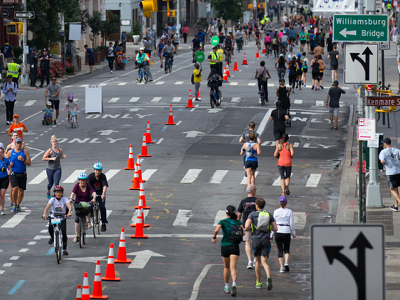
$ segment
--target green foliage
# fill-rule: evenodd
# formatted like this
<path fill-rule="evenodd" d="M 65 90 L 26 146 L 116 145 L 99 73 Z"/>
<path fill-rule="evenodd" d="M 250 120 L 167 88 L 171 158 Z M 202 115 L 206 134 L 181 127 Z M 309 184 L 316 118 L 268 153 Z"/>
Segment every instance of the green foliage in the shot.
<path fill-rule="evenodd" d="M 139 35 L 140 37 L 139 41 L 142 37 L 141 26 L 140 22 L 136 22 L 136 24 L 134 26 L 132 31 L 131 32 L 133 33 L 132 36 L 135 35 Z"/>
<path fill-rule="evenodd" d="M 93 15 L 89 16 L 88 23 L 88 24 L 90 27 L 91 31 L 90 38 L 92 42 L 93 44 L 97 36 L 99 36 L 102 29 L 104 25 L 102 24 L 105 22 L 101 21 L 101 13 L 98 11 L 93 11 Z"/>
<path fill-rule="evenodd" d="M 211 0 L 211 5 L 218 11 L 217 18 L 221 18 L 225 20 L 227 20 L 238 21 L 242 16 L 242 14 L 243 0 Z M 237 4 L 240 3 L 240 5 Z"/>
<path fill-rule="evenodd" d="M 18 59 L 19 62 L 20 60 L 20 56 L 21 56 L 23 52 L 23 48 L 18 46 L 14 47 L 13 46 L 14 57 Z"/>
<path fill-rule="evenodd" d="M 107 15 L 107 17 L 106 21 L 102 21 L 103 23 L 103 28 L 101 32 L 101 35 L 104 39 L 116 31 L 119 27 L 119 17 L 115 14 L 110 11 Z"/>
<path fill-rule="evenodd" d="M 132 38 L 134 34 L 133 30 L 132 32 L 131 30 L 128 34 L 128 38 L 132 39 Z"/>

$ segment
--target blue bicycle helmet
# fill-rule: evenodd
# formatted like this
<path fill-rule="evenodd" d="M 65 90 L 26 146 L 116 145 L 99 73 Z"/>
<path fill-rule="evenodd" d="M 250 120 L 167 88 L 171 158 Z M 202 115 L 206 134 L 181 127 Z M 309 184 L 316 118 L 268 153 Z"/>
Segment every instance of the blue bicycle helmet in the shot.
<path fill-rule="evenodd" d="M 99 162 L 97 162 L 93 165 L 93 169 L 98 170 L 102 170 L 103 168 L 102 164 Z"/>
<path fill-rule="evenodd" d="M 87 174 L 84 172 L 80 173 L 79 172 L 78 179 L 81 180 L 87 179 Z"/>
<path fill-rule="evenodd" d="M 298 52 L 297 57 L 301 57 L 301 54 L 299 53 Z"/>

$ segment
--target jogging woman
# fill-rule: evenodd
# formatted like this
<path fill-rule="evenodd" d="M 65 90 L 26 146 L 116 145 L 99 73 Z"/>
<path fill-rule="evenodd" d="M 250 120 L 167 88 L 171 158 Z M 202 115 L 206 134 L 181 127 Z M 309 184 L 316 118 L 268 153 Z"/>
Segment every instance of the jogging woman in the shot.
<path fill-rule="evenodd" d="M 308 64 L 309 62 L 307 57 L 306 56 L 306 52 L 302 52 L 302 56 L 301 58 L 303 62 L 302 69 L 303 74 L 302 77 L 302 82 L 304 85 L 305 88 L 306 86 L 306 78 L 308 70 Z"/>
<path fill-rule="evenodd" d="M 160 38 L 159 44 L 157 46 L 157 53 L 160 59 L 160 67 L 163 68 L 163 58 L 162 53 L 164 46 L 164 44 L 162 40 Z"/>
<path fill-rule="evenodd" d="M 10 161 L 6 158 L 4 156 L 4 146 L 1 142 L 0 151 L 0 215 L 4 215 L 5 197 L 6 192 L 9 184 L 9 174 L 11 171 Z"/>
<path fill-rule="evenodd" d="M 290 89 L 289 89 L 291 93 L 294 93 L 295 86 L 297 75 L 297 71 L 299 68 L 297 61 L 295 56 L 293 56 L 290 61 L 289 64 L 289 85 Z"/>
<path fill-rule="evenodd" d="M 314 59 L 312 60 L 310 64 L 312 69 L 312 87 L 311 89 L 319 90 L 319 86 L 320 70 L 320 63 L 318 57 L 318 55 L 314 55 Z"/>
<path fill-rule="evenodd" d="M 228 205 L 225 210 L 227 218 L 219 221 L 219 222 L 215 229 L 214 234 L 211 241 L 215 244 L 217 235 L 221 227 L 223 232 L 223 237 L 221 241 L 221 254 L 224 264 L 224 269 L 223 274 L 225 283 L 224 290 L 227 293 L 231 293 L 231 296 L 236 296 L 237 263 L 240 255 L 240 251 L 239 244 L 235 244 L 229 241 L 231 234 L 231 225 L 238 225 L 242 227 L 244 237 L 245 232 L 242 224 L 237 218 L 236 209 L 233 205 Z M 232 278 L 232 288 L 230 291 L 229 284 L 229 274 Z"/>
<path fill-rule="evenodd" d="M 57 139 L 55 135 L 53 135 L 50 140 L 52 147 L 45 152 L 43 156 L 42 161 L 48 161 L 48 168 L 47 166 L 46 171 L 48 182 L 46 194 L 48 199 L 50 199 L 50 191 L 53 185 L 59 185 L 62 173 L 61 168 L 60 159 L 66 159 L 67 156 L 63 154 L 62 149 L 57 147 L 58 143 Z"/>
<path fill-rule="evenodd" d="M 287 142 L 289 138 L 288 134 L 284 133 L 280 140 L 280 144 L 276 145 L 276 148 L 274 153 L 274 157 L 278 158 L 278 162 L 277 164 L 279 172 L 281 177 L 281 181 L 282 195 L 290 195 L 290 191 L 289 188 L 292 165 L 291 159 L 294 155 L 293 145 Z"/>
<path fill-rule="evenodd" d="M 245 155 L 245 168 L 247 176 L 247 185 L 251 185 L 249 184 L 255 185 L 255 172 L 258 167 L 258 162 L 257 155 L 261 154 L 260 144 L 256 143 L 256 137 L 254 132 L 250 132 L 249 135 L 249 142 L 244 144 L 241 149 L 240 151 L 240 155 Z"/>
<path fill-rule="evenodd" d="M 278 249 L 278 258 L 280 266 L 280 273 L 286 272 L 290 272 L 289 263 L 290 249 L 291 235 L 296 239 L 296 234 L 295 230 L 294 223 L 293 213 L 291 209 L 286 208 L 287 204 L 287 200 L 286 196 L 281 196 L 279 199 L 279 203 L 280 207 L 274 211 L 273 216 L 276 222 L 278 230 L 275 234 L 275 238 L 276 245 Z M 271 239 L 274 235 L 274 230 L 271 233 Z M 283 253 L 285 253 L 285 262 L 283 257 Z"/>
<path fill-rule="evenodd" d="M 278 59 L 277 59 L 275 63 L 275 67 L 278 73 L 278 76 L 279 80 L 284 79 L 287 68 L 286 66 L 290 64 L 289 63 L 284 57 L 283 54 L 280 54 Z"/>

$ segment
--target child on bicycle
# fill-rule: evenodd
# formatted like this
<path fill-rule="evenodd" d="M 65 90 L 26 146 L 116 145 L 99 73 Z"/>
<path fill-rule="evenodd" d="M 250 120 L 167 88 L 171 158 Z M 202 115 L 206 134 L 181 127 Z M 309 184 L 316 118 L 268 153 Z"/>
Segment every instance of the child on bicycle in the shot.
<path fill-rule="evenodd" d="M 53 112 L 52 105 L 52 104 L 49 100 L 46 104 L 46 108 L 42 110 L 44 112 L 43 119 L 43 124 L 49 124 L 49 126 L 52 122 L 52 110 Z"/>
<path fill-rule="evenodd" d="M 68 101 L 66 103 L 66 108 L 68 111 L 68 122 L 70 122 L 70 118 L 71 110 L 75 110 L 74 109 L 78 110 L 79 108 L 76 103 L 76 102 L 72 101 L 74 100 L 73 94 L 68 94 Z M 77 115 L 76 117 L 76 121 L 78 124 Z"/>
<path fill-rule="evenodd" d="M 70 217 L 72 209 L 70 202 L 67 197 L 63 196 L 64 189 L 61 185 L 56 185 L 53 190 L 54 191 L 54 195 L 48 202 L 44 210 L 43 219 L 47 219 L 47 211 L 51 208 L 50 218 L 53 218 L 54 217 L 53 213 L 62 213 L 66 214 L 66 217 Z M 67 248 L 67 244 L 68 238 L 67 240 L 66 223 L 65 217 L 61 222 L 61 229 L 63 237 L 63 255 L 68 255 Z M 49 232 L 50 238 L 48 242 L 50 245 L 54 243 L 54 229 L 50 219 L 49 222 L 49 226 L 48 230 Z M 68 208 L 68 213 L 66 209 L 66 208 Z"/>

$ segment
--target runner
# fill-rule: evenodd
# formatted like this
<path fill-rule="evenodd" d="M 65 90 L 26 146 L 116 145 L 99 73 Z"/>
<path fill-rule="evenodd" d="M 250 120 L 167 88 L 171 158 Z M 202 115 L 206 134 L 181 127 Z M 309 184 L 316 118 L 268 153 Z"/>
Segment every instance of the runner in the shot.
<path fill-rule="evenodd" d="M 302 81 L 304 85 L 305 88 L 306 86 L 306 80 L 308 69 L 308 64 L 309 62 L 307 57 L 306 56 L 306 52 L 302 52 L 302 54 L 301 58 L 303 62 L 302 71 L 303 73 L 302 77 Z"/>
<path fill-rule="evenodd" d="M 11 169 L 10 162 L 4 155 L 5 151 L 4 150 L 4 146 L 1 142 L 0 145 L 0 167 L 1 165 L 0 172 L 0 215 L 5 215 L 4 209 L 5 203 L 5 196 L 9 182 L 9 174 L 11 173 Z"/>
<path fill-rule="evenodd" d="M 256 140 L 256 136 L 254 132 L 250 132 L 249 135 L 249 142 L 244 144 L 241 149 L 240 151 L 240 155 L 245 155 L 245 168 L 247 175 L 247 183 L 248 185 L 252 184 L 255 185 L 255 172 L 258 167 L 258 161 L 257 156 L 261 154 L 261 150 L 260 145 L 255 142 Z"/>
<path fill-rule="evenodd" d="M 319 55 L 314 55 L 314 59 L 312 60 L 310 64 L 312 69 L 312 90 L 319 90 L 320 69 L 320 62 L 318 56 Z"/>
<path fill-rule="evenodd" d="M 331 73 L 332 85 L 334 81 L 337 80 L 338 61 L 339 57 L 339 53 L 337 50 L 337 46 L 335 45 L 333 45 L 333 49 L 330 53 L 329 51 L 327 58 L 329 59 L 330 57 L 331 61 L 331 65 L 332 75 Z"/>
<path fill-rule="evenodd" d="M 288 68 L 289 62 L 285 59 L 283 54 L 280 54 L 278 59 L 277 59 L 275 63 L 275 67 L 277 71 L 279 80 L 283 80 L 285 76 L 286 72 L 286 71 Z"/>
<path fill-rule="evenodd" d="M 291 160 L 294 155 L 294 150 L 292 144 L 288 143 L 289 136 L 284 132 L 280 140 L 280 144 L 276 145 L 276 148 L 274 153 L 274 157 L 278 158 L 277 166 L 280 174 L 281 180 L 282 195 L 290 195 L 290 191 L 289 188 L 292 165 L 292 161 Z"/>
<path fill-rule="evenodd" d="M 223 273 L 225 285 L 223 290 L 227 293 L 231 293 L 231 296 L 235 297 L 237 293 L 236 289 L 237 271 L 237 263 L 240 255 L 240 251 L 239 244 L 236 244 L 230 241 L 231 234 L 233 225 L 240 226 L 243 232 L 243 235 L 246 235 L 242 224 L 239 220 L 235 212 L 236 208 L 232 205 L 228 205 L 225 210 L 227 218 L 219 221 L 218 225 L 216 227 L 211 241 L 215 244 L 217 235 L 221 227 L 223 232 L 223 237 L 221 241 L 221 254 L 224 264 L 224 269 Z M 230 291 L 229 284 L 229 272 L 232 278 L 232 288 Z"/>
<path fill-rule="evenodd" d="M 282 101 L 278 100 L 276 103 L 276 109 L 272 111 L 270 118 L 270 121 L 274 120 L 274 122 L 273 131 L 276 142 L 276 146 L 279 145 L 281 137 L 285 133 L 286 129 L 285 120 L 286 120 L 290 119 L 285 110 L 282 109 Z"/>
<path fill-rule="evenodd" d="M 23 141 L 23 132 L 28 132 L 28 130 L 26 126 L 23 123 L 19 122 L 19 116 L 18 114 L 14 114 L 13 118 L 13 122 L 10 126 L 8 131 L 8 135 L 11 136 L 13 132 L 17 132 L 20 139 L 21 138 Z"/>
<path fill-rule="evenodd" d="M 329 90 L 326 99 L 326 106 L 328 106 L 328 102 L 329 102 L 330 112 L 329 110 L 330 115 L 331 129 L 333 129 L 333 116 L 335 119 L 335 130 L 338 130 L 338 117 L 339 113 L 340 101 L 341 94 L 346 94 L 346 93 L 343 89 L 339 88 L 339 81 L 335 80 L 332 87 Z"/>
<path fill-rule="evenodd" d="M 289 92 L 291 93 L 295 93 L 294 89 L 295 89 L 296 80 L 297 76 L 297 71 L 299 68 L 297 61 L 295 56 L 293 56 L 290 61 L 289 64 Z"/>

